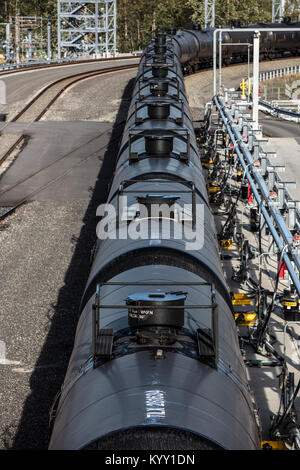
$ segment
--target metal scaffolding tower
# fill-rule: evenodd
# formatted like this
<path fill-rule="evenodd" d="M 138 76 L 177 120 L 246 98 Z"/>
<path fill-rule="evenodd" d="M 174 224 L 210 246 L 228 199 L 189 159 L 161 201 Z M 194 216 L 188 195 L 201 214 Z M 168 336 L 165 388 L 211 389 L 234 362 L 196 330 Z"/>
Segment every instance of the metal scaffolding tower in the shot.
<path fill-rule="evenodd" d="M 286 0 L 272 0 L 272 22 L 274 23 L 278 23 L 282 22 L 284 16 L 284 12 Z"/>
<path fill-rule="evenodd" d="M 90 55 L 113 56 L 116 54 L 116 0 L 57 0 L 58 15 L 58 57 Z"/>
<path fill-rule="evenodd" d="M 298 0 L 294 2 L 293 3 L 289 1 L 288 4 L 288 10 L 287 14 L 289 15 L 293 15 L 294 16 L 294 20 L 296 20 L 300 21 L 300 0 Z"/>
<path fill-rule="evenodd" d="M 210 27 L 214 27 L 215 25 L 215 1 L 213 0 L 205 0 L 205 15 L 204 26 L 205 28 Z"/>

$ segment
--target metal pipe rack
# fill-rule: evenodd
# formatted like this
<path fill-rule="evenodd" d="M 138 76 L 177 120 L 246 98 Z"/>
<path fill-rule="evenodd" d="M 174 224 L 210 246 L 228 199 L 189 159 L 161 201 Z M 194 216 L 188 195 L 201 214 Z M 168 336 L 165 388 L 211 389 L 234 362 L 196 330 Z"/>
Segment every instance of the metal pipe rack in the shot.
<path fill-rule="evenodd" d="M 280 252 L 284 251 L 283 254 L 283 259 L 291 279 L 299 295 L 300 295 L 300 282 L 299 278 L 300 270 L 300 260 L 298 250 L 298 237 L 294 237 L 286 223 L 279 209 L 283 207 L 289 212 L 293 199 L 284 184 L 278 177 L 274 178 L 274 182 L 282 183 L 280 190 L 280 197 L 275 203 L 270 194 L 272 189 L 268 187 L 263 177 L 264 170 L 273 173 L 275 168 L 268 159 L 266 152 L 263 152 L 260 142 L 256 135 L 258 131 L 251 128 L 251 124 L 245 125 L 243 119 L 237 119 L 237 117 L 242 118 L 242 114 L 236 102 L 229 110 L 230 103 L 225 104 L 225 100 L 218 94 L 213 100 L 220 115 L 224 126 L 241 164 L 254 196 L 272 236 Z M 244 142 L 245 138 L 240 131 L 246 129 L 250 137 L 247 144 Z M 299 213 L 295 207 L 291 209 L 297 212 L 297 218 L 299 222 Z M 262 162 L 257 168 L 256 161 Z M 238 103 L 242 106 L 245 107 L 245 103 Z M 286 252 L 283 248 L 288 244 Z"/>

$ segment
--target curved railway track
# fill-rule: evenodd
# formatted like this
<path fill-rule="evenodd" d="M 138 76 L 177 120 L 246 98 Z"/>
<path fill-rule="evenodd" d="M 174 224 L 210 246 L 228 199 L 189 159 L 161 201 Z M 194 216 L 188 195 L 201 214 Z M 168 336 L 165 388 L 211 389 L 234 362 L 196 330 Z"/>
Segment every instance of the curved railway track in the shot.
<path fill-rule="evenodd" d="M 39 121 L 52 105 L 66 89 L 80 81 L 98 76 L 121 71 L 133 68 L 137 68 L 137 64 L 130 64 L 128 65 L 123 65 L 112 67 L 105 69 L 101 69 L 88 72 L 82 72 L 74 74 L 64 78 L 61 78 L 51 83 L 44 88 L 34 97 L 23 108 L 10 122 L 35 122 Z"/>
<path fill-rule="evenodd" d="M 16 73 L 29 71 L 47 68 L 51 68 L 69 66 L 74 66 L 74 65 L 90 63 L 101 62 L 113 61 L 129 59 L 135 58 L 137 56 L 130 55 L 121 57 L 94 59 L 90 59 L 76 60 L 68 62 L 50 63 L 31 65 L 33 66 L 24 66 L 20 65 L 20 67 L 12 69 L 4 70 L 0 71 L 0 76 Z"/>
<path fill-rule="evenodd" d="M 62 94 L 66 90 L 71 86 L 81 81 L 97 76 L 129 70 L 133 68 L 137 68 L 137 64 L 129 64 L 125 65 L 120 65 L 103 69 L 77 73 L 71 75 L 57 80 L 49 84 L 45 87 L 26 104 L 6 125 L 12 122 L 16 123 L 21 122 L 30 124 L 39 121 Z M 58 178 L 52 180 L 38 189 L 34 194 L 26 195 L 23 199 L 13 206 L 6 209 L 0 213 L 0 222 L 25 203 L 28 198 L 41 191 L 70 172 L 74 167 L 65 172 Z M 25 179 L 18 182 L 6 190 L 5 193 L 44 170 L 65 158 L 79 148 L 76 148 L 60 157 L 50 164 L 42 168 L 36 172 L 30 175 Z M 15 141 L 0 159 L 0 166 L 24 140 L 23 135 Z M 93 138 L 95 139 L 108 132 L 109 129 Z M 83 159 L 79 164 L 81 164 L 87 159 Z M 81 147 L 87 144 L 86 141 Z M 1 191 L 0 196 L 4 193 Z M 104 150 L 102 148 L 97 150 Z"/>
<path fill-rule="evenodd" d="M 30 123 L 39 121 L 62 94 L 66 90 L 73 85 L 79 82 L 96 76 L 103 75 L 115 72 L 119 72 L 138 67 L 138 64 L 130 64 L 128 65 L 120 65 L 103 69 L 94 70 L 89 72 L 83 72 L 75 73 L 66 77 L 56 80 L 45 87 L 30 100 L 9 122 L 16 122 Z M 41 186 L 34 194 L 29 194 L 14 206 L 8 208 L 0 214 L 0 222 L 11 214 L 28 200 L 28 198 L 41 191 L 65 175 L 65 172 L 63 175 L 50 181 L 45 185 Z M 12 186 L 3 192 L 0 191 L 0 196 L 26 181 L 42 171 L 53 165 L 62 159 L 66 158 L 77 149 L 74 149 L 56 160 L 49 165 L 43 167 L 39 170 L 26 178 L 17 182 Z M 0 160 L 0 166 L 23 141 L 23 137 L 19 137 L 7 151 Z M 209 69 L 205 68 L 198 71 L 194 74 L 186 75 L 187 78 L 206 72 Z M 244 63 L 234 63 L 228 67 L 235 68 L 244 65 Z M 87 60 L 81 61 L 79 63 L 94 62 Z M 277 59 L 280 60 L 287 60 L 291 57 Z M 276 62 L 276 58 L 274 61 L 267 61 L 271 63 Z M 73 169 L 71 167 L 67 173 Z M 99 134 L 96 138 L 101 136 Z M 49 64 L 53 66 L 54 64 Z"/>

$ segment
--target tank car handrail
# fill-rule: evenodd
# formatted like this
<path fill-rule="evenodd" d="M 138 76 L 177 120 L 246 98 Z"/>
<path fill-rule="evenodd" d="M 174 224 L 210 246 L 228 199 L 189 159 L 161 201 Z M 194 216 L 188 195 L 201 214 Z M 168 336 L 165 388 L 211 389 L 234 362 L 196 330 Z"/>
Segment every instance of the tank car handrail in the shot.
<path fill-rule="evenodd" d="M 108 201 L 112 201 L 117 194 L 119 193 L 120 187 L 124 186 L 125 189 L 133 184 L 141 182 L 144 183 L 145 181 L 148 183 L 157 183 L 168 184 L 173 181 L 177 183 L 189 187 L 195 187 L 195 193 L 200 197 L 207 207 L 210 207 L 208 202 L 203 194 L 198 189 L 193 181 L 184 180 L 177 176 L 172 174 L 166 173 L 165 175 L 165 179 L 156 178 L 152 176 L 153 179 L 148 179 L 146 180 L 141 178 L 136 180 L 136 178 L 125 180 L 120 183 L 119 187 L 112 195 Z M 175 192 L 186 193 L 191 191 L 179 190 Z M 171 179 L 170 176 L 175 177 L 175 179 Z M 164 173 L 160 173 L 161 176 Z M 162 192 L 164 191 L 159 191 Z"/>
<path fill-rule="evenodd" d="M 128 189 L 127 190 L 128 186 L 124 188 L 122 182 L 118 189 L 117 210 L 117 220 L 120 220 L 120 199 L 121 195 L 125 193 L 130 194 L 141 194 L 145 193 L 150 194 L 170 194 L 174 195 L 181 194 L 191 194 L 192 200 L 192 227 L 194 228 L 196 224 L 196 189 L 194 183 L 190 182 L 190 189 L 186 190 L 159 190 L 146 190 L 148 191 L 142 190 L 132 190 Z M 157 183 L 157 181 L 150 181 L 153 183 Z M 165 181 L 161 183 L 170 183 Z"/>
<path fill-rule="evenodd" d="M 129 129 L 128 136 L 128 140 L 123 146 L 120 150 L 120 155 L 128 146 L 129 152 L 129 162 L 135 162 L 139 160 L 139 154 L 131 151 L 131 147 L 132 143 L 138 140 L 143 137 L 150 137 L 154 136 L 161 137 L 171 137 L 176 138 L 182 141 L 186 144 L 186 152 L 174 153 L 171 151 L 169 156 L 173 158 L 172 155 L 177 155 L 179 158 L 187 163 L 190 161 L 190 133 L 188 128 L 178 127 L 180 128 L 168 129 L 159 128 L 155 129 L 143 129 L 143 130 L 133 127 Z"/>
<path fill-rule="evenodd" d="M 181 310 L 191 309 L 196 310 L 211 310 L 210 328 L 198 328 L 194 334 L 196 335 L 195 339 L 198 351 L 198 357 L 194 358 L 204 362 L 209 361 L 207 365 L 217 366 L 218 358 L 218 317 L 218 306 L 216 302 L 216 292 L 214 284 L 206 281 L 192 282 L 154 282 L 149 281 L 145 282 L 120 282 L 108 281 L 97 283 L 96 291 L 92 308 L 92 356 L 94 368 L 97 368 L 97 359 L 108 361 L 113 358 L 114 329 L 109 328 L 101 329 L 100 320 L 100 309 L 126 309 L 129 311 L 134 306 L 130 303 L 119 305 L 103 304 L 100 300 L 100 287 L 107 286 L 131 286 L 135 287 L 140 286 L 156 287 L 179 286 L 183 287 L 194 286 L 205 286 L 210 287 L 211 303 L 206 305 L 201 304 L 183 305 L 168 305 L 168 309 Z M 145 309 L 158 310 L 162 309 L 162 305 L 144 305 L 137 303 L 134 308 L 138 310 Z M 160 350 L 168 349 L 169 345 L 159 345 Z M 148 345 L 149 348 L 158 350 L 157 346 Z M 141 324 L 138 328 L 147 328 Z M 162 291 L 157 291 L 158 295 Z M 181 326 L 178 330 L 182 330 Z"/>
<path fill-rule="evenodd" d="M 135 103 L 135 107 L 134 112 L 129 115 L 128 116 L 128 120 L 134 113 L 135 117 L 135 123 L 139 123 L 142 122 L 147 119 L 152 119 L 149 117 L 144 119 L 138 117 L 137 113 L 142 109 L 149 105 L 149 104 L 153 104 L 155 103 L 156 105 L 165 104 L 172 105 L 173 107 L 181 112 L 181 117 L 175 119 L 168 116 L 167 120 L 172 120 L 176 122 L 177 124 L 181 124 L 183 122 L 184 114 L 187 118 L 192 124 L 192 121 L 190 117 L 185 113 L 184 108 L 184 103 L 182 99 L 178 99 L 176 103 L 175 104 L 173 100 L 169 99 L 171 98 L 165 99 L 163 97 L 159 97 L 161 98 L 154 101 L 152 100 L 154 99 L 149 100 L 137 101 Z M 159 119 L 159 118 L 156 120 L 166 120 L 164 119 Z M 142 119 L 140 122 L 139 119 Z"/>
<path fill-rule="evenodd" d="M 148 81 L 144 82 L 141 77 L 137 77 L 138 89 L 138 100 L 144 100 L 142 99 L 147 98 L 152 95 L 141 95 L 141 91 L 151 85 L 151 83 L 154 83 L 166 81 L 172 86 L 175 88 L 176 86 L 177 94 L 175 95 L 171 95 L 172 100 L 176 99 L 179 100 L 180 93 L 181 91 L 182 95 L 186 97 L 184 92 L 180 88 L 180 83 L 176 75 L 176 77 L 175 77 L 166 77 L 162 79 L 157 79 L 159 78 L 151 77 Z M 142 82 L 143 82 L 144 86 L 140 87 Z M 173 85 L 175 81 L 176 85 Z M 165 96 L 169 94 L 164 95 Z"/>
<path fill-rule="evenodd" d="M 143 65 L 143 73 L 145 70 L 145 68 L 150 68 L 154 66 L 159 67 L 165 68 L 166 67 L 175 67 L 177 73 L 177 65 L 175 62 L 174 57 L 174 53 L 172 53 L 167 56 L 171 59 L 172 59 L 172 62 L 147 62 L 145 59 L 145 63 Z M 152 54 L 154 55 L 149 54 L 149 59 L 150 57 L 153 59 L 156 57 L 160 56 L 162 54 Z"/>

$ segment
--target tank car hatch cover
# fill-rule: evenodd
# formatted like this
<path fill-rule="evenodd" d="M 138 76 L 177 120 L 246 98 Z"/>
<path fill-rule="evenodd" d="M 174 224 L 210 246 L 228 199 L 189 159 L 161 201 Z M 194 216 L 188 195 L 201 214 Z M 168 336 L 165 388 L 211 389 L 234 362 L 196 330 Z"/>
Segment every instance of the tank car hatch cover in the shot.
<path fill-rule="evenodd" d="M 152 205 L 160 205 L 164 204 L 173 210 L 167 214 L 172 220 L 178 217 L 177 213 L 175 213 L 179 208 L 175 208 L 174 204 L 180 199 L 180 195 L 162 194 L 154 193 L 152 194 L 147 194 L 144 196 L 139 196 L 135 199 L 137 199 L 138 203 L 146 207 L 149 218 L 153 217 L 162 218 L 164 213 L 155 210 Z M 139 214 L 136 215 L 139 216 Z"/>
<path fill-rule="evenodd" d="M 186 297 L 186 293 L 178 292 L 171 293 L 159 292 L 138 292 L 128 296 L 125 303 L 129 306 L 128 311 L 128 321 L 129 325 L 135 327 L 155 325 L 160 325 L 178 327 L 182 327 L 184 324 L 184 304 Z M 172 308 L 175 306 L 180 306 L 183 308 Z"/>
<path fill-rule="evenodd" d="M 150 329 L 154 327 L 158 329 L 169 328 L 184 333 L 185 314 L 190 315 L 189 310 L 201 310 L 205 319 L 205 323 L 197 325 L 197 330 L 192 334 L 198 351 L 192 357 L 212 367 L 216 367 L 218 360 L 218 312 L 215 297 L 215 285 L 205 282 L 125 282 L 104 282 L 98 284 L 93 307 L 92 344 L 94 368 L 101 364 L 97 361 L 110 360 L 114 355 L 114 349 L 118 356 L 128 354 L 128 348 L 121 348 L 113 341 L 117 339 L 115 332 L 120 329 L 116 325 L 112 325 L 108 328 L 101 329 L 100 310 L 113 309 L 128 309 L 128 321 L 127 326 L 131 329 Z M 137 291 L 128 295 L 123 304 L 113 305 L 101 303 L 100 284 L 103 288 L 111 286 L 132 286 L 136 287 L 146 286 L 160 288 L 164 286 L 181 287 L 198 286 L 205 289 L 210 299 L 210 303 L 198 305 L 193 303 L 185 304 L 188 292 L 178 291 L 165 292 L 156 290 L 145 292 Z M 127 332 L 124 336 L 131 336 L 133 331 Z M 183 354 L 190 355 L 190 351 L 182 351 Z M 168 343 L 162 344 L 161 348 L 168 347 Z M 151 341 L 149 347 L 155 345 Z M 149 331 L 150 337 L 154 335 Z"/>
<path fill-rule="evenodd" d="M 163 81 L 151 81 L 150 84 L 150 89 L 151 93 L 155 96 L 163 96 L 167 94 L 168 92 L 169 82 L 165 80 Z"/>

